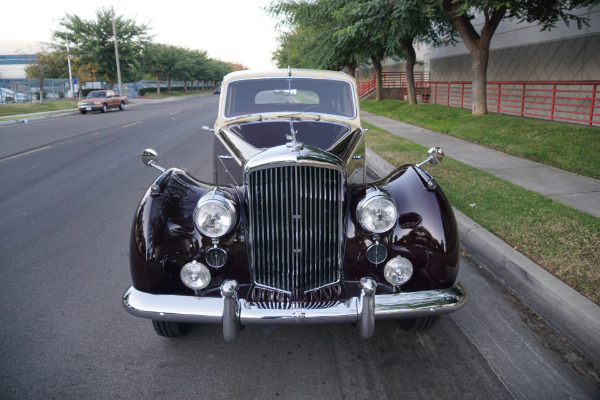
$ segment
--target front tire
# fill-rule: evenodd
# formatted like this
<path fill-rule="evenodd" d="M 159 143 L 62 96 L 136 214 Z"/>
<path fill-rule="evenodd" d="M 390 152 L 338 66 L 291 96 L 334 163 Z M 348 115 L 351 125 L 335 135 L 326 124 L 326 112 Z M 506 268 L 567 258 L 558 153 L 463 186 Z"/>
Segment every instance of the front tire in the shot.
<path fill-rule="evenodd" d="M 152 320 L 153 326 L 157 334 L 160 336 L 168 338 L 175 338 L 183 336 L 189 331 L 190 324 L 176 322 L 166 321 L 162 321 Z"/>
<path fill-rule="evenodd" d="M 119 110 L 122 111 L 125 109 L 125 105 L 124 102 L 121 102 L 119 106 Z"/>
<path fill-rule="evenodd" d="M 106 113 L 107 112 L 107 108 L 106 104 L 103 104 L 102 107 L 101 111 L 102 113 Z"/>
<path fill-rule="evenodd" d="M 403 320 L 399 320 L 398 322 L 403 330 L 414 332 L 420 332 L 427 331 L 435 325 L 439 318 L 439 316 L 429 316 L 420 318 L 416 318 Z"/>
<path fill-rule="evenodd" d="M 80 113 L 84 115 L 88 112 L 85 110 L 80 110 Z"/>

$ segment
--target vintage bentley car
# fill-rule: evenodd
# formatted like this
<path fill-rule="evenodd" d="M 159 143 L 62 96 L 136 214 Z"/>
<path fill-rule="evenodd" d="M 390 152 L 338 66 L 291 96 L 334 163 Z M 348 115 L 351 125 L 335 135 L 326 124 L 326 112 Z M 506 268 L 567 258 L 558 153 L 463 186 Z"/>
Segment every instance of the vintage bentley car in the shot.
<path fill-rule="evenodd" d="M 414 330 L 427 329 L 439 315 L 460 309 L 468 299 L 464 286 L 456 281 L 459 265 L 459 239 L 454 215 L 448 200 L 432 176 L 420 167 L 427 161 L 437 164 L 444 154 L 438 147 L 430 150 L 428 159 L 417 165 L 404 165 L 378 181 L 368 182 L 365 175 L 365 146 L 355 81 L 345 73 L 288 69 L 266 72 L 237 71 L 224 78 L 215 130 L 214 182 L 201 182 L 182 170 L 158 167 L 155 151 L 144 150 L 142 161 L 162 172 L 143 197 L 134 218 L 130 246 L 131 285 L 122 298 L 125 309 L 135 316 L 150 319 L 158 335 L 174 337 L 184 334 L 191 323 L 221 323 L 226 341 L 234 340 L 242 326 L 308 323 L 355 323 L 362 338 L 373 335 L 377 319 L 397 319 L 402 327 Z"/>

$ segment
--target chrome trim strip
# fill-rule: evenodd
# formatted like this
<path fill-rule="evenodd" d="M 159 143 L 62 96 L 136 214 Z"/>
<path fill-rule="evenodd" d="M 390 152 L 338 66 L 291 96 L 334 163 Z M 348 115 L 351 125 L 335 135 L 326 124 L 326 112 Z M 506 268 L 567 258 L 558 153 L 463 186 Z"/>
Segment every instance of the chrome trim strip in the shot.
<path fill-rule="evenodd" d="M 129 313 L 138 317 L 156 320 L 197 323 L 222 323 L 225 303 L 226 298 L 202 297 L 175 295 L 161 295 L 146 293 L 130 287 L 123 296 L 122 304 Z M 468 293 L 462 282 L 457 282 L 452 288 L 410 293 L 401 293 L 381 295 L 374 295 L 374 309 L 375 319 L 404 319 L 443 314 L 455 311 L 463 307 L 468 300 Z M 335 303 L 332 307 L 316 309 L 264 309 L 243 299 L 237 299 L 237 311 L 240 324 L 247 325 L 267 325 L 297 323 L 354 323 L 359 321 L 361 310 L 360 298 L 354 297 L 347 301 Z"/>

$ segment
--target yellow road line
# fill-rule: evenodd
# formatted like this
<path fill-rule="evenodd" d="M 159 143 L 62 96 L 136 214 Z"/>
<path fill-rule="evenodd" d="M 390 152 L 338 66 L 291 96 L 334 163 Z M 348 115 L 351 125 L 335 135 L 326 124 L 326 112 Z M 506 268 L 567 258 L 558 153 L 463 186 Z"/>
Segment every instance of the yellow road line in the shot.
<path fill-rule="evenodd" d="M 30 154 L 47 149 L 51 148 L 51 146 L 47 146 L 42 148 L 41 148 L 26 152 L 12 156 L 1 159 L 0 158 L 0 162 L 8 160 L 22 156 Z"/>
<path fill-rule="evenodd" d="M 136 122 L 128 124 L 122 126 L 120 126 L 124 128 L 127 127 L 139 124 L 141 123 L 141 121 L 137 121 L 139 122 Z"/>
<path fill-rule="evenodd" d="M 182 111 L 174 111 L 176 112 L 172 112 L 171 115 L 177 114 L 181 112 Z"/>

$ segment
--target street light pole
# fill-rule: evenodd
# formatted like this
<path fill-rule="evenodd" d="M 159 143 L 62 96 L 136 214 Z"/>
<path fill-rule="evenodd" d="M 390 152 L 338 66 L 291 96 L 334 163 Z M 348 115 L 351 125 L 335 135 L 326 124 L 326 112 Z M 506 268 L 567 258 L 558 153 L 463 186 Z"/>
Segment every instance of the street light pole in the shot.
<path fill-rule="evenodd" d="M 116 32 L 114 14 L 114 9 L 112 6 L 111 8 L 112 23 L 113 33 L 113 37 L 115 50 L 116 62 L 118 81 L 118 89 L 119 95 L 122 95 L 122 87 L 121 76 L 119 60 L 118 47 Z"/>

